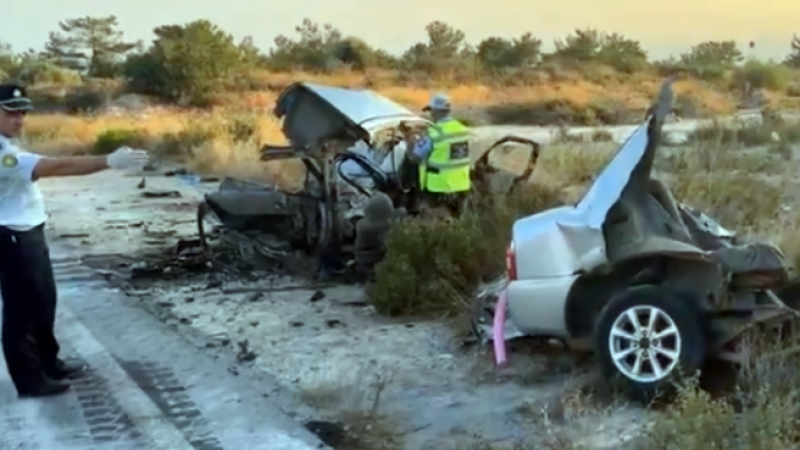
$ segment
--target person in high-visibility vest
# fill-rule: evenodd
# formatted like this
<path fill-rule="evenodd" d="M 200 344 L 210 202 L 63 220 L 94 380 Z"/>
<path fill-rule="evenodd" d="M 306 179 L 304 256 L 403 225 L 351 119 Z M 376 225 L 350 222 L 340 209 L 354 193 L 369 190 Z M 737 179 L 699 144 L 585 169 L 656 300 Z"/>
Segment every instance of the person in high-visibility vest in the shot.
<path fill-rule="evenodd" d="M 423 110 L 429 113 L 433 124 L 429 126 L 424 136 L 417 137 L 406 133 L 407 157 L 418 166 L 418 189 L 425 196 L 437 203 L 443 203 L 458 213 L 466 195 L 471 189 L 471 163 L 469 147 L 469 128 L 451 117 L 451 102 L 445 94 L 435 94 Z"/>

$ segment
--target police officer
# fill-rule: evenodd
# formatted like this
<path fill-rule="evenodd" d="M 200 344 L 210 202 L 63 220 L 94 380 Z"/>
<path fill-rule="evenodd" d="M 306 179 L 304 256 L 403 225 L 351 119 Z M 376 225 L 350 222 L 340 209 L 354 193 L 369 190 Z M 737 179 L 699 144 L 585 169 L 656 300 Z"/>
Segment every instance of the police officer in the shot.
<path fill-rule="evenodd" d="M 20 135 L 27 112 L 33 107 L 22 86 L 11 84 L 0 84 L 0 291 L 3 303 L 2 342 L 7 368 L 20 397 L 34 397 L 58 395 L 70 389 L 67 378 L 77 375 L 85 368 L 81 365 L 68 363 L 59 358 L 59 345 L 53 333 L 56 311 L 57 292 L 44 230 L 46 218 L 45 204 L 37 183 L 38 179 L 48 177 L 87 175 L 107 169 L 121 169 L 144 166 L 148 159 L 146 152 L 124 148 L 105 156 L 51 158 L 24 151 L 11 140 Z"/>
<path fill-rule="evenodd" d="M 471 189 L 471 162 L 469 148 L 469 128 L 451 117 L 451 106 L 449 98 L 443 94 L 435 94 L 423 110 L 429 113 L 433 124 L 429 126 L 425 135 L 418 138 L 404 128 L 408 158 L 418 165 L 418 187 L 422 194 L 435 204 L 442 204 L 449 207 L 456 215 L 460 210 L 465 196 Z"/>

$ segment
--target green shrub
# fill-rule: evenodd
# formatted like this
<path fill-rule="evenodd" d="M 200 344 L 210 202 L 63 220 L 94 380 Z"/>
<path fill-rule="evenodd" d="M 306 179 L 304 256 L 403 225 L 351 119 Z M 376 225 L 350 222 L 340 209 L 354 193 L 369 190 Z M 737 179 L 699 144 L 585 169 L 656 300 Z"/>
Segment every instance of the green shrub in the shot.
<path fill-rule="evenodd" d="M 78 89 L 67 96 L 64 101 L 64 105 L 70 112 L 77 113 L 83 113 L 92 112 L 107 105 L 111 97 L 109 92 L 95 89 Z"/>
<path fill-rule="evenodd" d="M 800 84 L 796 83 L 791 83 L 793 84 L 788 85 L 786 89 L 786 96 L 791 97 L 795 98 L 800 97 Z"/>
<path fill-rule="evenodd" d="M 192 156 L 196 148 L 208 143 L 225 131 L 201 122 L 190 122 L 179 132 L 168 133 L 162 136 L 157 148 L 159 152 L 167 155 L 181 157 Z"/>
<path fill-rule="evenodd" d="M 459 218 L 426 218 L 422 217 L 406 218 L 393 226 L 387 239 L 387 255 L 376 267 L 375 281 L 367 287 L 372 304 L 380 313 L 392 316 L 401 315 L 454 315 L 464 308 L 464 301 L 482 281 L 498 276 L 504 269 L 504 250 L 509 242 L 513 222 L 521 217 L 561 204 L 561 197 L 558 190 L 550 186 L 533 183 L 509 195 L 492 195 L 476 192 L 468 202 L 468 206 Z"/>
<path fill-rule="evenodd" d="M 459 300 L 477 286 L 479 280 L 483 255 L 480 228 L 475 216 L 469 212 L 459 220 L 438 218 L 432 219 L 408 218 L 394 225 L 387 239 L 387 257 L 376 267 L 376 282 L 370 286 L 369 291 L 373 304 L 380 313 L 388 315 L 416 315 L 428 313 L 449 314 L 459 304 Z"/>
<path fill-rule="evenodd" d="M 121 147 L 126 146 L 134 148 L 141 148 L 147 146 L 148 139 L 145 133 L 137 130 L 125 129 L 109 129 L 99 134 L 96 139 L 92 147 L 92 153 L 98 155 L 102 155 L 110 153 Z"/>
<path fill-rule="evenodd" d="M 783 65 L 774 63 L 755 60 L 751 60 L 746 62 L 743 66 L 737 68 L 734 73 L 733 80 L 736 86 L 744 86 L 747 82 L 752 88 L 759 89 L 767 89 L 775 91 L 782 91 L 786 89 L 792 80 L 793 76 L 792 70 Z"/>
<path fill-rule="evenodd" d="M 711 82 L 719 82 L 724 80 L 726 75 L 728 72 L 728 67 L 725 65 L 709 62 L 688 62 L 683 65 L 682 69 L 687 73 L 699 79 Z"/>
<path fill-rule="evenodd" d="M 593 131 L 590 137 L 591 141 L 596 143 L 609 142 L 614 142 L 614 135 L 607 130 L 602 129 L 598 129 Z"/>
<path fill-rule="evenodd" d="M 711 142 L 715 142 L 721 145 L 746 146 L 751 146 L 764 145 L 774 142 L 773 134 L 776 130 L 772 127 L 759 124 L 733 124 L 729 125 L 716 122 L 705 126 L 698 127 L 687 135 L 687 140 L 694 143 Z"/>
<path fill-rule="evenodd" d="M 78 72 L 58 66 L 52 63 L 45 61 L 34 61 L 16 69 L 17 73 L 11 75 L 19 81 L 25 84 L 45 84 L 74 85 L 82 83 L 82 78 Z"/>

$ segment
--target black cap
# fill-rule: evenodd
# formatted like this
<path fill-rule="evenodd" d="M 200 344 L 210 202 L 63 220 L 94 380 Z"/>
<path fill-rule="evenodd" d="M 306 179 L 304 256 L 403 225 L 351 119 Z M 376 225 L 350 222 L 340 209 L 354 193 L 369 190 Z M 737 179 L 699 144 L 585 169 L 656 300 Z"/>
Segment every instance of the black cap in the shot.
<path fill-rule="evenodd" d="M 0 84 L 0 108 L 9 111 L 27 111 L 33 109 L 32 103 L 28 97 L 24 87 L 14 84 Z"/>

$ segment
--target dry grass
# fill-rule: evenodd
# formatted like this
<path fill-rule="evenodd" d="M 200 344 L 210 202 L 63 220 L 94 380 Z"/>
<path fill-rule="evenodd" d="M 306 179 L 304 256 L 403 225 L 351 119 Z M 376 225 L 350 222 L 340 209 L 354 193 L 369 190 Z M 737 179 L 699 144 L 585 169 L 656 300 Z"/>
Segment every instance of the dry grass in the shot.
<path fill-rule="evenodd" d="M 255 84 L 264 87 L 264 91 L 249 94 L 244 101 L 245 105 L 271 107 L 277 93 L 292 83 L 301 80 L 336 86 L 370 88 L 391 99 L 414 108 L 421 108 L 428 100 L 432 90 L 440 90 L 448 93 L 455 105 L 466 107 L 492 105 L 508 103 L 537 103 L 550 100 L 559 100 L 579 106 L 585 106 L 600 99 L 618 101 L 638 110 L 646 108 L 664 80 L 651 74 L 622 75 L 615 72 L 598 69 L 597 73 L 587 76 L 587 74 L 567 71 L 543 72 L 528 80 L 520 79 L 516 86 L 455 83 L 451 80 L 427 77 L 416 79 L 399 79 L 396 73 L 370 70 L 366 73 L 344 71 L 327 75 L 316 75 L 305 73 L 262 73 L 256 76 Z M 728 96 L 698 80 L 681 80 L 676 85 L 676 94 L 693 96 L 701 106 L 713 112 L 722 113 L 733 111 L 734 104 Z M 240 97 L 231 96 L 230 101 L 242 101 Z"/>
<path fill-rule="evenodd" d="M 305 402 L 327 415 L 327 419 L 337 431 L 334 436 L 328 436 L 328 444 L 335 449 L 350 450 L 401 450 L 403 446 L 403 436 L 407 430 L 402 418 L 390 415 L 382 409 L 381 396 L 390 381 L 390 376 L 363 368 L 359 369 L 348 367 L 346 371 L 320 372 L 318 377 L 309 379 L 298 391 L 299 397 Z"/>

